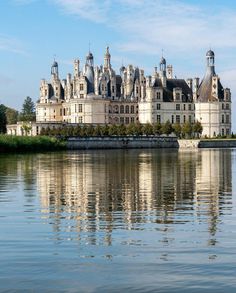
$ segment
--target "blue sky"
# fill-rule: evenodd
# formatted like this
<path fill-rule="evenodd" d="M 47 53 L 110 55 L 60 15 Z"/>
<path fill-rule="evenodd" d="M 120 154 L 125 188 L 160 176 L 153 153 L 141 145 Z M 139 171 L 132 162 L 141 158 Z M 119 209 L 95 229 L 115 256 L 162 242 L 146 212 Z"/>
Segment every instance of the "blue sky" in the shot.
<path fill-rule="evenodd" d="M 158 64 L 163 50 L 168 63 L 173 65 L 175 75 L 180 78 L 194 77 L 198 75 L 202 79 L 205 69 L 205 53 L 211 47 L 216 53 L 216 71 L 220 75 L 223 87 L 231 87 L 233 102 L 236 92 L 236 1 L 187 0 L 94 0 L 0 0 L 0 102 L 12 107 L 20 109 L 25 96 L 31 96 L 35 102 L 38 98 L 40 78 L 50 78 L 50 67 L 55 54 L 59 65 L 60 77 L 65 77 L 67 73 L 73 71 L 72 59 L 79 58 L 83 64 L 89 47 L 89 41 L 95 58 L 95 63 L 99 65 L 103 62 L 105 47 L 109 44 L 112 57 L 112 65 L 118 71 L 123 61 L 124 65 L 133 64 L 145 69 L 145 74 L 149 75 Z"/>

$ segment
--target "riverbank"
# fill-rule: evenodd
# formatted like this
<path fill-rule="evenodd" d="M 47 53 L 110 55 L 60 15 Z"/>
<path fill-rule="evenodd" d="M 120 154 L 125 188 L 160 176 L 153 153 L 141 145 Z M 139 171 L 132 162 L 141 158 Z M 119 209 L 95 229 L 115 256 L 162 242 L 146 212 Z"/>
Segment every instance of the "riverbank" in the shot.
<path fill-rule="evenodd" d="M 18 136 L 0 135 L 0 153 L 15 152 L 36 152 L 47 151 L 66 150 L 101 149 L 129 149 L 152 148 L 160 149 L 161 148 L 189 149 L 206 148 L 236 148 L 236 139 L 178 139 L 174 136 L 110 136 L 88 137 L 70 137 L 64 140 L 53 137 L 43 136 Z"/>
<path fill-rule="evenodd" d="M 52 137 L 42 136 L 33 136 L 35 137 L 27 136 L 18 136 L 0 135 L 0 153 L 15 152 L 39 152 L 44 151 L 65 150 L 67 147 L 65 142 Z"/>
<path fill-rule="evenodd" d="M 67 148 L 72 150 L 81 149 L 121 149 L 144 148 L 176 148 L 180 149 L 213 148 L 236 148 L 236 139 L 181 139 L 181 140 L 174 136 L 106 136 L 102 137 L 87 137 L 85 138 L 71 137 L 67 139 Z"/>

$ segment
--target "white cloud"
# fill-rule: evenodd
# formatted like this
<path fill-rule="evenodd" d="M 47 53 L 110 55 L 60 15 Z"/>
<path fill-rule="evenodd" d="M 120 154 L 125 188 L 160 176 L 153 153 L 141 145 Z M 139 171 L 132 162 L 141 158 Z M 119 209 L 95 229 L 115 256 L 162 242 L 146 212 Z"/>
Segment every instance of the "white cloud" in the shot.
<path fill-rule="evenodd" d="M 101 0 L 103 1 L 89 0 L 50 0 L 53 2 L 58 5 L 63 12 L 72 15 L 80 16 L 82 18 L 90 20 L 94 22 L 106 22 L 111 2 L 110 0 Z"/>
<path fill-rule="evenodd" d="M 5 35 L 0 35 L 0 51 L 6 51 L 19 54 L 25 55 L 27 54 L 22 43 L 18 40 L 15 38 Z"/>
<path fill-rule="evenodd" d="M 225 10 L 224 6 L 220 7 L 215 7 L 213 12 L 207 7 L 190 4 L 180 0 L 159 0 L 155 1 L 145 0 L 102 0 L 98 1 L 94 0 L 51 0 L 61 8 L 66 13 L 84 18 L 94 22 L 102 22 L 120 33 L 123 41 L 119 46 L 120 50 L 141 53 L 153 52 L 154 48 L 170 48 L 170 51 L 177 51 L 186 52 L 192 49 L 203 48 L 207 48 L 211 45 L 214 48 L 231 47 L 236 48 L 236 18 L 236 11 L 231 11 Z"/>

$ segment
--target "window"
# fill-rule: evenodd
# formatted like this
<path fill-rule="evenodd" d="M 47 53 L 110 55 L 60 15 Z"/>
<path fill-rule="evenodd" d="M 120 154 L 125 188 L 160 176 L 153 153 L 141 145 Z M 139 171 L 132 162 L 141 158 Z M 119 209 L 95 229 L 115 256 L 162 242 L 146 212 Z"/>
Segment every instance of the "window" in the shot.
<path fill-rule="evenodd" d="M 180 123 L 180 115 L 176 115 L 176 123 Z"/>
<path fill-rule="evenodd" d="M 183 110 L 187 110 L 185 109 L 186 107 L 186 105 L 184 103 L 183 108 Z"/>
<path fill-rule="evenodd" d="M 226 115 L 226 123 L 230 123 L 230 119 L 229 115 Z"/>
<path fill-rule="evenodd" d="M 157 99 L 160 100 L 161 98 L 161 93 L 159 92 L 157 92 Z"/>
<path fill-rule="evenodd" d="M 161 104 L 157 104 L 157 110 L 160 110 L 161 108 Z"/>
<path fill-rule="evenodd" d="M 229 130 L 227 127 L 226 131 L 226 135 L 230 135 Z"/>
<path fill-rule="evenodd" d="M 134 117 L 132 117 L 130 119 L 132 124 L 133 122 L 134 124 Z"/>
<path fill-rule="evenodd" d="M 224 136 L 224 129 L 222 129 L 222 136 Z"/>
<path fill-rule="evenodd" d="M 179 101 L 180 99 L 180 93 L 176 93 L 176 100 Z"/>
<path fill-rule="evenodd" d="M 127 104 L 125 107 L 125 113 L 128 114 L 129 112 L 129 106 Z"/>
<path fill-rule="evenodd" d="M 174 115 L 172 115 L 172 124 L 174 124 Z"/>
<path fill-rule="evenodd" d="M 136 88 L 136 94 L 140 93 L 139 92 L 139 88 L 137 86 Z"/>
<path fill-rule="evenodd" d="M 131 114 L 134 114 L 134 106 L 132 104 L 131 109 Z"/>
<path fill-rule="evenodd" d="M 83 123 L 83 117 L 81 116 L 79 116 L 78 122 L 81 123 Z"/>
<path fill-rule="evenodd" d="M 189 122 L 191 123 L 192 122 L 192 118 L 190 114 L 189 116 Z"/>
<path fill-rule="evenodd" d="M 113 85 L 112 88 L 112 93 L 114 93 L 115 89 Z"/>
<path fill-rule="evenodd" d="M 84 84 L 80 84 L 80 91 L 83 91 L 84 89 Z"/>
<path fill-rule="evenodd" d="M 222 103 L 222 110 L 224 110 L 224 103 Z"/>
<path fill-rule="evenodd" d="M 157 123 L 161 123 L 161 115 L 157 115 Z"/>
<path fill-rule="evenodd" d="M 222 123 L 225 123 L 224 119 L 224 115 L 222 115 Z"/>
<path fill-rule="evenodd" d="M 81 113 L 82 113 L 82 104 L 78 104 L 78 112 Z"/>
<path fill-rule="evenodd" d="M 64 117 L 66 114 L 66 109 L 64 107 L 63 112 Z"/>
<path fill-rule="evenodd" d="M 83 99 L 84 98 L 84 94 L 80 94 L 80 98 Z"/>
<path fill-rule="evenodd" d="M 120 113 L 123 114 L 124 112 L 124 106 L 122 104 L 120 107 Z"/>
<path fill-rule="evenodd" d="M 188 105 L 188 110 L 191 111 L 191 104 Z"/>
<path fill-rule="evenodd" d="M 229 104 L 226 104 L 226 110 L 229 110 L 230 109 Z"/>
<path fill-rule="evenodd" d="M 62 109 L 60 109 L 60 116 L 62 116 Z"/>
<path fill-rule="evenodd" d="M 186 116 L 184 114 L 183 119 L 183 123 L 187 122 L 186 121 Z"/>
<path fill-rule="evenodd" d="M 180 110 L 180 104 L 176 104 L 176 110 Z"/>
<path fill-rule="evenodd" d="M 120 123 L 123 124 L 124 124 L 124 117 L 120 117 Z"/>
<path fill-rule="evenodd" d="M 129 117 L 125 117 L 125 123 L 128 124 L 129 124 Z"/>

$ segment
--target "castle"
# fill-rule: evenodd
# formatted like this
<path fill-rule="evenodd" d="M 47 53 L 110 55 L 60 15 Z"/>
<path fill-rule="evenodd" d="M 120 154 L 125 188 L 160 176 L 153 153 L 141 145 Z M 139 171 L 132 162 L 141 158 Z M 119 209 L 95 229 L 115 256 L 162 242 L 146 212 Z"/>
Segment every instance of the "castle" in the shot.
<path fill-rule="evenodd" d="M 218 76 L 215 72 L 215 56 L 213 51 L 209 50 L 206 55 L 206 73 L 200 84 L 199 78 L 179 79 L 173 77 L 173 65 L 167 65 L 165 58 L 160 58 L 159 69 L 155 66 L 152 76 L 145 76 L 144 70 L 130 65 L 121 67 L 117 75 L 111 64 L 111 55 L 107 46 L 104 58 L 104 64 L 99 67 L 94 65 L 94 57 L 90 51 L 87 56 L 84 67 L 80 68 L 80 60 L 74 60 L 74 73 L 67 75 L 66 79 L 60 79 L 58 64 L 55 60 L 51 68 L 51 78 L 50 83 L 43 78 L 40 85 L 40 96 L 36 106 L 36 123 L 32 123 L 32 135 L 37 135 L 43 127 L 56 127 L 63 124 L 127 124 L 139 122 L 143 124 L 148 123 L 164 123 L 168 120 L 172 123 L 181 123 L 199 121 L 203 127 L 202 135 L 210 137 L 218 135 L 229 135 L 231 131 L 231 94 L 228 88 L 224 89 Z M 14 128 L 8 127 L 8 133 L 12 133 Z M 22 134 L 22 130 L 14 130 L 16 134 Z"/>

